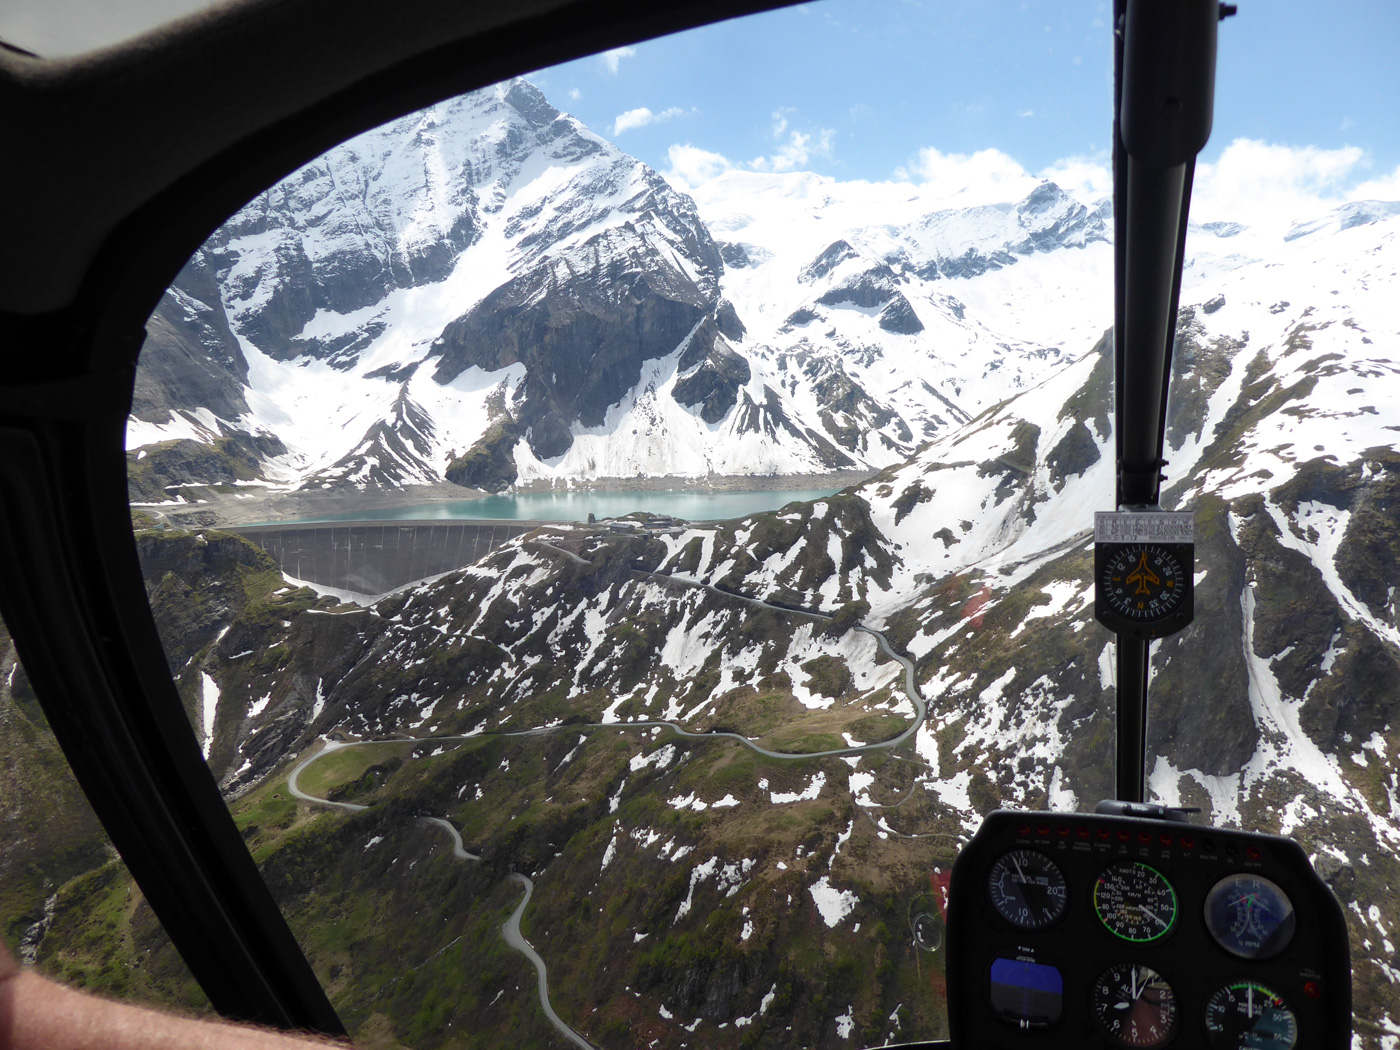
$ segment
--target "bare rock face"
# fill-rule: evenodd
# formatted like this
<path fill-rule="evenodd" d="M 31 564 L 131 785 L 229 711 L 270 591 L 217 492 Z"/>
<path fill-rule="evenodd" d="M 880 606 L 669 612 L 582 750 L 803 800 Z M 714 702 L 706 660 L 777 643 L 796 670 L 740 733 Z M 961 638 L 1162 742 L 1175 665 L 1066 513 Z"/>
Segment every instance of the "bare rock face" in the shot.
<path fill-rule="evenodd" d="M 273 434 L 253 434 L 234 430 L 225 436 L 206 442 L 189 439 L 176 439 L 149 446 L 139 452 L 128 453 L 128 495 L 134 503 L 167 503 L 182 487 L 227 485 L 260 478 L 263 460 L 286 453 L 285 445 Z"/>
<path fill-rule="evenodd" d="M 608 231 L 584 246 L 591 253 L 610 257 L 600 281 L 597 271 L 577 279 L 565 265 L 547 265 L 497 289 L 466 316 L 448 326 L 432 348 L 440 357 L 434 377 L 445 384 L 473 365 L 489 372 L 522 362 L 527 370 L 511 410 L 536 456 L 543 460 L 564 454 L 573 443 L 570 424 L 601 425 L 608 408 L 639 383 L 643 362 L 672 353 L 717 303 L 714 287 L 702 288 L 626 231 Z"/>
<path fill-rule="evenodd" d="M 762 403 L 753 399 L 747 390 L 740 392 L 733 425 L 736 433 L 757 433 L 775 436 L 786 433 L 809 444 L 815 451 L 824 469 L 833 470 L 849 469 L 855 466 L 857 462 L 813 428 L 801 426 L 792 420 L 784 408 L 782 398 L 771 386 L 764 385 Z"/>
<path fill-rule="evenodd" d="M 700 406 L 700 415 L 708 423 L 719 423 L 737 403 L 738 392 L 749 382 L 752 374 L 748 360 L 734 350 L 719 331 L 720 322 L 716 319 L 705 323 L 695 334 L 678 361 L 678 369 L 683 373 L 672 388 L 672 395 L 676 402 L 689 407 Z"/>
<path fill-rule="evenodd" d="M 801 307 L 788 318 L 788 327 L 800 327 L 821 316 L 815 306 L 877 312 L 880 329 L 893 334 L 912 335 L 924 331 L 924 326 L 910 302 L 901 290 L 901 278 L 885 261 L 874 259 L 862 253 L 842 238 L 832 243 L 798 274 L 799 282 L 811 285 L 816 293 L 811 305 Z"/>
<path fill-rule="evenodd" d="M 518 473 L 512 454 L 515 445 L 521 436 L 521 431 L 512 420 L 507 419 L 494 422 L 486 432 L 467 452 L 451 461 L 444 473 L 448 481 L 462 486 L 498 492 L 508 487 L 516 481 Z"/>
<path fill-rule="evenodd" d="M 132 416 L 148 422 L 161 423 L 170 420 L 172 411 L 208 408 L 218 419 L 235 420 L 248 412 L 243 390 L 248 378 L 248 366 L 230 326 L 213 276 L 201 250 L 185 266 L 148 321 L 133 397 Z"/>
<path fill-rule="evenodd" d="M 301 485 L 302 490 L 322 488 L 347 479 L 358 485 L 389 487 L 408 481 L 429 484 L 436 480 L 437 472 L 432 464 L 434 424 L 428 414 L 409 397 L 406 383 L 401 386 L 388 417 L 372 424 L 352 451 L 327 468 L 309 476 Z"/>
<path fill-rule="evenodd" d="M 905 296 L 897 291 L 882 308 L 879 318 L 879 326 L 886 331 L 897 334 L 912 335 L 924 330 L 924 325 Z"/>

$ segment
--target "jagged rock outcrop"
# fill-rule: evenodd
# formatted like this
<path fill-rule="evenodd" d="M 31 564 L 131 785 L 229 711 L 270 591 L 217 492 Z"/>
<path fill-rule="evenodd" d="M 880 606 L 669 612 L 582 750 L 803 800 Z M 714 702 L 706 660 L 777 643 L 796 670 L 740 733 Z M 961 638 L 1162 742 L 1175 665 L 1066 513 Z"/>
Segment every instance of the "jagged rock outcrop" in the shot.
<path fill-rule="evenodd" d="M 902 255 L 922 278 L 968 279 L 1015 264 L 1019 257 L 1066 247 L 1081 247 L 1110 238 L 1107 207 L 1087 208 L 1047 180 L 1016 204 L 987 205 L 958 211 L 941 211 L 930 214 L 908 234 Z"/>
<path fill-rule="evenodd" d="M 201 249 L 181 271 L 148 320 L 133 395 L 132 414 L 136 419 L 154 423 L 167 423 L 176 409 L 192 413 L 205 408 L 219 419 L 233 422 L 249 412 L 244 392 L 248 379 L 248 364 L 229 325 L 217 286 Z"/>
<path fill-rule="evenodd" d="M 717 306 L 718 255 L 707 239 L 697 244 L 702 262 L 712 267 L 700 284 L 626 227 L 601 233 L 581 246 L 577 254 L 587 264 L 575 270 L 571 260 L 553 260 L 497 289 L 462 319 L 449 324 L 432 347 L 439 360 L 434 375 L 439 383 L 449 383 L 469 366 L 492 372 L 518 362 L 525 366 L 525 381 L 516 388 L 512 411 L 534 454 L 544 460 L 564 454 L 573 442 L 570 425 L 599 426 L 608 408 L 639 383 L 643 362 L 673 353 L 702 318 Z"/>
<path fill-rule="evenodd" d="M 739 392 L 753 376 L 748 361 L 741 355 L 735 352 L 719 332 L 717 326 L 706 324 L 696 333 L 678 361 L 679 377 L 672 388 L 672 397 L 681 405 L 699 408 L 701 418 L 713 425 L 725 418 L 737 402 Z"/>

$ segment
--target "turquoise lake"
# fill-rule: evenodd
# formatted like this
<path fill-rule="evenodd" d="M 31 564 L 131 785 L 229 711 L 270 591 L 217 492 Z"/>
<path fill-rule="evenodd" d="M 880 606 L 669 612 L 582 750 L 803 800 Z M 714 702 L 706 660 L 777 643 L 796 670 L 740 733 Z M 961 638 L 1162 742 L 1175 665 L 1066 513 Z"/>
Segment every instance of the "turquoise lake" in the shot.
<path fill-rule="evenodd" d="M 692 521 L 723 520 L 779 508 L 791 502 L 824 498 L 839 490 L 827 488 L 798 490 L 727 491 L 588 491 L 524 494 L 390 508 L 370 508 L 360 511 L 296 519 L 300 522 L 467 519 L 585 521 L 591 512 L 596 518 L 619 517 L 639 511 L 668 515 Z"/>

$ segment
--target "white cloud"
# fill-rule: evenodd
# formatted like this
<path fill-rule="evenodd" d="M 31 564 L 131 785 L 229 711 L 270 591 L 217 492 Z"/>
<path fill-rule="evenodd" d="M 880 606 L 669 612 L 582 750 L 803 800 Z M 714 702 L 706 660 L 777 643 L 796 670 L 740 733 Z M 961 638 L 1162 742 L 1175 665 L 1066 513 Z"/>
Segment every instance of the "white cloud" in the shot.
<path fill-rule="evenodd" d="M 732 169 L 735 165 L 721 154 L 690 145 L 672 144 L 668 150 L 669 170 L 664 174 L 667 179 L 685 189 L 693 189 L 724 172 Z"/>
<path fill-rule="evenodd" d="M 577 101 L 581 96 L 581 92 L 577 87 L 570 89 L 568 96 L 571 101 Z"/>
<path fill-rule="evenodd" d="M 1352 195 L 1352 199 L 1374 199 L 1388 201 L 1400 201 L 1400 165 L 1395 170 L 1387 174 L 1363 182 L 1356 187 Z"/>
<path fill-rule="evenodd" d="M 1034 111 L 1030 109 L 1019 110 L 1017 115 L 1021 118 L 1029 118 L 1034 116 Z"/>
<path fill-rule="evenodd" d="M 686 111 L 678 107 L 672 107 L 660 112 L 654 112 L 645 106 L 624 112 L 615 118 L 611 134 L 616 136 L 628 130 L 666 121 L 684 115 Z"/>
<path fill-rule="evenodd" d="M 1109 158 L 1105 157 L 1072 157 L 1059 160 L 1039 172 L 1038 176 L 1053 182 L 1066 192 L 1086 205 L 1091 205 L 1112 194 L 1112 175 Z"/>
<path fill-rule="evenodd" d="M 779 107 L 773 111 L 771 129 L 773 139 L 778 143 L 776 151 L 770 156 L 758 156 L 743 166 L 756 171 L 787 172 L 806 166 L 815 157 L 831 157 L 835 136 L 834 129 L 821 128 L 813 132 L 804 132 L 793 129 L 788 116 L 797 112 L 796 107 Z"/>
<path fill-rule="evenodd" d="M 1285 228 L 1295 222 L 1314 218 L 1347 201 L 1375 197 L 1400 197 L 1400 171 L 1361 182 L 1370 164 L 1365 151 L 1356 147 L 1330 148 L 1281 146 L 1243 138 L 1230 142 L 1216 162 L 1197 164 L 1192 203 L 1192 218 L 1198 221 L 1227 220 L 1261 228 Z"/>
<path fill-rule="evenodd" d="M 1019 199 L 1038 184 L 1038 179 L 1031 175 L 1012 157 L 996 149 L 986 149 L 970 154 L 945 154 L 931 147 L 920 151 L 915 160 L 909 167 L 895 170 L 896 178 L 919 183 L 932 197 L 957 198 L 960 206 Z"/>
<path fill-rule="evenodd" d="M 620 63 L 623 58 L 630 57 L 636 55 L 636 48 L 626 46 L 608 50 L 602 53 L 601 57 L 609 73 L 615 74 L 618 72 Z"/>
<path fill-rule="evenodd" d="M 794 107 L 781 107 L 773 111 L 771 130 L 776 147 L 770 155 L 761 155 L 745 162 L 734 162 L 721 154 L 690 145 L 672 145 L 668 152 L 670 168 L 665 177 L 686 189 L 692 189 L 729 170 L 748 170 L 762 172 L 782 173 L 804 169 L 816 158 L 831 158 L 836 134 L 835 129 L 823 128 L 812 131 L 800 131 L 792 127 L 789 115 L 798 112 Z M 646 110 L 638 110 L 620 116 L 615 124 L 614 135 L 620 126 L 624 129 L 642 123 L 653 122 L 683 113 L 678 109 L 655 115 Z"/>
<path fill-rule="evenodd" d="M 1319 218 L 1337 206 L 1354 200 L 1400 201 L 1400 165 L 1391 171 L 1375 171 L 1369 154 L 1355 146 L 1335 149 L 1285 146 L 1239 138 L 1224 148 L 1216 161 L 1197 165 L 1191 211 L 1193 222 L 1230 221 L 1253 227 L 1260 233 L 1281 233 L 1297 222 Z M 962 155 L 927 147 L 907 166 L 894 171 L 894 180 L 917 183 L 925 195 L 957 207 L 1020 200 L 1044 178 L 1053 181 L 1073 197 L 1090 206 L 1112 194 L 1112 178 L 1108 154 L 1064 157 L 1032 174 L 1009 155 L 993 148 Z M 749 170 L 780 173 L 804 169 L 817 158 L 832 156 L 835 136 L 829 128 L 807 133 L 793 128 L 789 109 L 773 112 L 775 150 L 771 154 L 737 162 L 721 154 L 688 144 L 670 146 L 667 178 L 683 188 L 695 188 L 729 170 Z"/>
<path fill-rule="evenodd" d="M 1330 148 L 1285 146 L 1238 138 L 1226 147 L 1215 162 L 1197 165 L 1190 217 L 1196 222 L 1231 221 L 1279 234 L 1296 222 L 1318 218 L 1341 204 L 1359 199 L 1400 200 L 1400 169 L 1373 174 L 1368 153 L 1356 147 Z M 932 147 L 921 151 L 913 163 L 894 172 L 897 179 L 917 182 L 935 197 L 956 198 L 958 206 L 1019 199 L 1041 179 L 1048 179 L 1089 206 L 1112 194 L 1110 159 L 1107 155 L 1065 157 L 1031 175 L 1015 159 L 993 148 L 970 154 L 945 154 Z"/>
<path fill-rule="evenodd" d="M 790 131 L 786 142 L 782 143 L 773 155 L 768 157 L 760 156 L 749 162 L 748 166 L 756 171 L 788 172 L 808 165 L 813 157 L 831 157 L 835 133 L 833 129 L 820 129 L 815 135 L 796 131 Z"/>

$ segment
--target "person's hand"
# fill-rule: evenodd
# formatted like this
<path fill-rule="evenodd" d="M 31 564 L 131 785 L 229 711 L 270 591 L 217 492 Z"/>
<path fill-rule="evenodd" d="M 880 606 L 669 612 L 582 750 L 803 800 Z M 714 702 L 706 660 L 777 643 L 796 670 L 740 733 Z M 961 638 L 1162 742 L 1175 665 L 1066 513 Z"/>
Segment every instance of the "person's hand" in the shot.
<path fill-rule="evenodd" d="M 0 937 L 0 983 L 20 973 L 20 968 L 11 955 L 4 940 Z"/>

